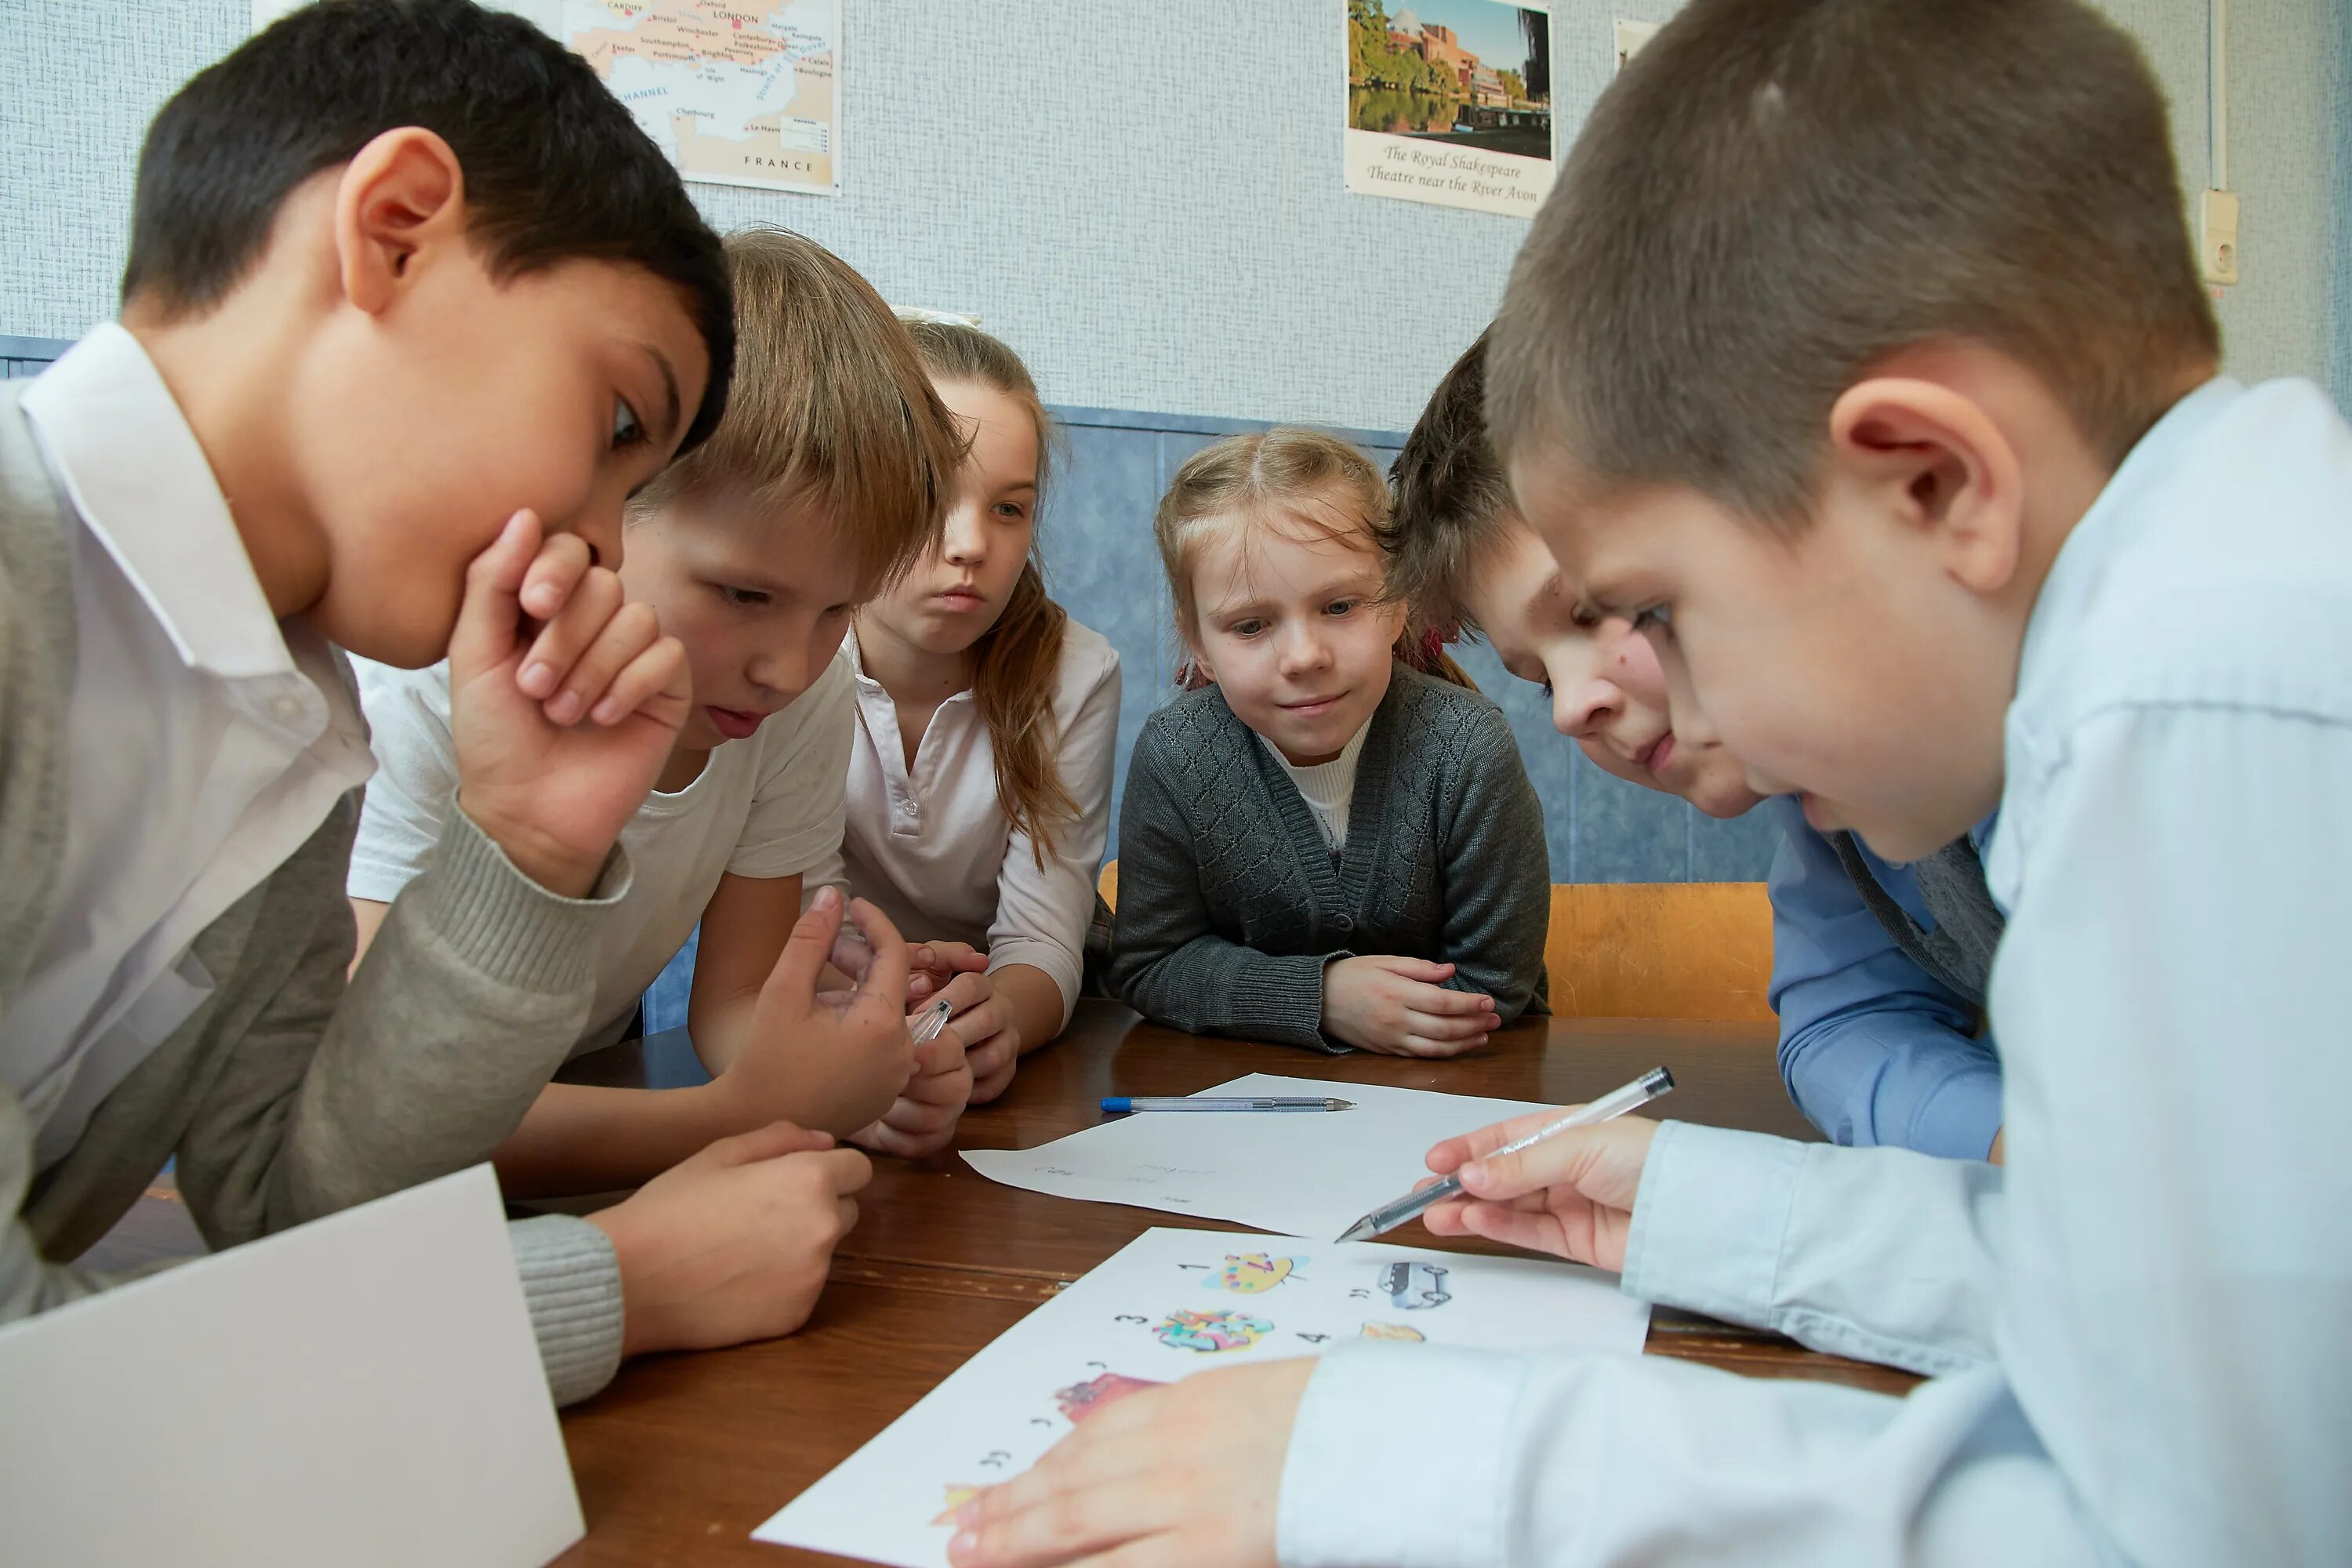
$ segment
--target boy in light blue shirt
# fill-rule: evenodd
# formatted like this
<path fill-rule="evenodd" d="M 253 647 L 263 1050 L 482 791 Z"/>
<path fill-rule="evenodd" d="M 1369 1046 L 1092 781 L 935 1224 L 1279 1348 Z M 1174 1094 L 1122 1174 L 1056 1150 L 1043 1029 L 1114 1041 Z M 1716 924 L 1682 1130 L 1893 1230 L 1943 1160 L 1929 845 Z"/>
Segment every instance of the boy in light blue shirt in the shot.
<path fill-rule="evenodd" d="M 1853 830 L 1891 860 L 1924 858 L 1998 810 L 1983 868 L 2007 923 L 1989 998 L 2003 1068 L 2004 1167 L 1626 1118 L 1493 1159 L 1511 1123 L 1432 1150 L 1471 1195 L 1428 1211 L 1430 1229 L 1541 1248 L 1622 1271 L 1627 1290 L 1928 1374 L 1905 1399 L 1639 1358 L 1381 1346 L 1205 1375 L 1127 1401 L 962 1514 L 958 1568 L 1092 1561 L 1335 1568 L 1339 1564 L 2340 1563 L 2352 1532 L 2352 1071 L 2341 971 L 2352 880 L 2352 429 L 2316 387 L 2217 378 L 2218 334 L 2188 243 L 2161 91 L 2133 43 L 2082 0 L 1692 0 L 1601 97 L 1523 250 L 1496 329 L 1489 421 L 1522 509 L 1587 598 L 1643 626 L 1664 665 L 1681 734 L 1721 742 L 1822 831 Z"/>
<path fill-rule="evenodd" d="M 1482 333 L 1442 379 L 1391 472 L 1393 506 L 1381 531 L 1391 593 L 1441 635 L 1484 637 L 1508 674 L 1545 687 L 1555 728 L 1610 775 L 1680 798 L 1720 819 L 1763 808 L 1786 832 L 1769 879 L 1776 959 L 1769 995 L 1780 1018 L 1780 1068 L 1797 1105 L 1838 1143 L 1888 1143 L 1978 1160 L 1993 1149 L 2000 1121 L 1999 1058 L 1979 1033 L 1986 981 L 2001 921 L 1986 891 L 1979 852 L 1990 821 L 1911 867 L 1887 864 L 1848 833 L 1823 837 L 1807 826 L 1792 801 L 1764 802 L 1728 748 L 1677 734 L 1657 656 L 1624 619 L 1596 616 L 1568 590 L 1561 571 L 1511 500 L 1507 479 L 1486 437 L 1485 389 L 1487 336 Z"/>

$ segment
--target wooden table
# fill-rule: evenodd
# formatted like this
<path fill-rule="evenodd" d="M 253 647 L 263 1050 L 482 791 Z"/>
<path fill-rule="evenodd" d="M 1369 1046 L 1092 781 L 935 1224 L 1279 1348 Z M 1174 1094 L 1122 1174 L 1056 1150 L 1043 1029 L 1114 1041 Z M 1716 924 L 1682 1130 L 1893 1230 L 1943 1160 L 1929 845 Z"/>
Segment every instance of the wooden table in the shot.
<path fill-rule="evenodd" d="M 607 1392 L 567 1415 L 562 1424 L 590 1531 L 564 1564 L 740 1563 L 774 1568 L 841 1560 L 751 1542 L 752 1528 L 869 1439 L 963 1362 L 1048 1296 L 1156 1224 L 1214 1225 L 1191 1216 L 1057 1198 L 990 1183 L 950 1154 L 918 1163 L 882 1161 L 812 1322 L 791 1338 L 719 1352 L 646 1358 L 625 1367 Z M 965 1116 L 957 1141 L 967 1148 L 1026 1148 L 1097 1123 L 1105 1095 L 1192 1093 L 1253 1070 L 1561 1103 L 1591 1099 L 1663 1062 L 1679 1085 L 1662 1110 L 1680 1120 L 1815 1138 L 1788 1100 L 1776 1068 L 1770 1026 L 1535 1019 L 1502 1032 L 1486 1051 L 1450 1062 L 1426 1063 L 1359 1054 L 1344 1058 L 1185 1036 L 1143 1023 L 1122 1006 L 1088 1002 L 1061 1041 L 1026 1059 L 1004 1099 Z M 1916 1381 L 1898 1373 L 1810 1352 L 1783 1339 L 1662 1310 L 1654 1317 L 1647 1350 L 1753 1375 L 1808 1377 L 1897 1394 Z M 1412 1245 L 1498 1250 L 1431 1237 L 1417 1223 L 1387 1239 Z"/>

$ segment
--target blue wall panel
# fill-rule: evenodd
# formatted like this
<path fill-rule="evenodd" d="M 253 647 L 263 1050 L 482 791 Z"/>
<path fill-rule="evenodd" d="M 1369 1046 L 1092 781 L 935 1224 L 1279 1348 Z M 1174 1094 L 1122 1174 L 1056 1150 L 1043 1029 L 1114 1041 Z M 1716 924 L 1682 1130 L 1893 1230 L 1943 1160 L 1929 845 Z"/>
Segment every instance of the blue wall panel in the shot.
<path fill-rule="evenodd" d="M 1265 427 L 1253 422 L 1086 408 L 1055 409 L 1065 439 L 1040 521 L 1039 545 L 1049 589 L 1074 617 L 1106 636 L 1120 654 L 1124 678 L 1115 788 L 1123 794 L 1128 755 L 1149 716 L 1173 697 L 1181 656 L 1151 529 L 1152 513 L 1169 479 L 1186 458 L 1224 435 Z M 1678 800 L 1626 784 L 1600 771 L 1550 727 L 1550 704 L 1538 688 L 1509 677 L 1483 644 L 1455 649 L 1463 667 L 1504 711 L 1517 738 L 1545 816 L 1548 849 L 1553 880 L 1601 882 L 1761 879 L 1769 868 L 1778 836 L 1759 816 L 1724 824 L 1710 820 Z M 0 363 L 13 374 L 31 374 L 66 345 L 50 340 L 0 337 Z M 1340 431 L 1362 447 L 1385 472 L 1401 437 L 1389 432 Z M 1115 798 L 1111 856 L 1118 854 Z"/>
<path fill-rule="evenodd" d="M 1127 754 L 1150 715 L 1175 695 L 1174 674 L 1182 658 L 1150 531 L 1150 516 L 1168 480 L 1185 459 L 1224 435 L 1265 427 L 1254 422 L 1086 408 L 1056 409 L 1067 437 L 1067 460 L 1048 494 L 1040 531 L 1048 578 L 1056 597 L 1078 620 L 1104 633 L 1121 652 L 1125 676 L 1117 784 L 1123 795 Z M 1553 880 L 1605 881 L 1759 880 L 1768 869 L 1778 836 L 1759 820 L 1716 824 L 1683 803 L 1603 774 L 1551 728 L 1549 703 L 1538 688 L 1508 676 L 1481 644 L 1455 650 L 1461 663 L 1509 720 L 1544 811 Z M 1402 439 L 1393 432 L 1345 430 L 1385 472 Z M 1115 822 L 1110 854 L 1118 854 Z"/>

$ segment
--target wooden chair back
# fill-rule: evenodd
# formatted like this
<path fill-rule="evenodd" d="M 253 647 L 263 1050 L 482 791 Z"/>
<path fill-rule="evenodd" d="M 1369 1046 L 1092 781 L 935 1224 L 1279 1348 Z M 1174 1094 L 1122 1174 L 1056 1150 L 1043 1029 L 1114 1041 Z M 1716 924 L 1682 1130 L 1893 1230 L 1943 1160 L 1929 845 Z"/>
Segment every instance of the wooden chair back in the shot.
<path fill-rule="evenodd" d="M 1571 1017 L 1632 1017 L 1695 1021 L 1770 1022 L 1774 1016 L 1767 999 L 1773 952 L 1770 906 L 1762 882 L 1553 885 L 1546 952 L 1550 1005 L 1556 1015 Z"/>
<path fill-rule="evenodd" d="M 1555 1015 L 1570 1017 L 1629 1017 L 1688 1021 L 1771 1022 L 1774 1016 L 1766 997 L 1773 961 L 1770 905 L 1761 882 L 1733 883 L 1553 884 L 1546 952 L 1550 1005 Z M 1118 862 L 1104 865 L 1097 885 L 1107 904 L 1117 907 Z"/>

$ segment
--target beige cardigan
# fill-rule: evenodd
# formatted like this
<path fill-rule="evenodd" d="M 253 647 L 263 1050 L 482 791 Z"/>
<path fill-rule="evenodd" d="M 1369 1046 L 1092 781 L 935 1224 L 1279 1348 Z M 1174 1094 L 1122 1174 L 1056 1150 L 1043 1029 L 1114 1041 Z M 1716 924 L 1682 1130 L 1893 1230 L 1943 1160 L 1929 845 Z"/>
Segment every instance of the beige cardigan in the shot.
<path fill-rule="evenodd" d="M 192 950 L 215 985 L 202 1005 L 100 1103 L 76 1146 L 46 1170 L 33 1171 L 34 1131 L 9 1085 L 0 1089 L 0 1322 L 50 1309 L 108 1283 L 69 1263 L 120 1219 L 168 1158 L 197 1225 L 214 1247 L 231 1246 L 480 1162 L 514 1129 L 585 1025 L 597 929 L 623 892 L 628 872 L 618 852 L 591 900 L 562 900 L 535 886 L 458 812 L 432 864 L 394 904 L 360 973 L 345 984 L 356 932 L 342 890 L 358 804 L 348 795 L 299 849 L 198 936 Z M 67 739 L 76 642 L 69 542 L 79 524 L 40 457 L 18 403 L 22 382 L 0 397 L 0 1012 L 20 996 L 55 895 L 70 796 Z M 510 1227 L 551 1391 L 560 1404 L 587 1396 L 608 1381 L 619 1359 L 622 1322 L 618 1267 L 602 1230 L 579 1218 L 554 1215 Z"/>

